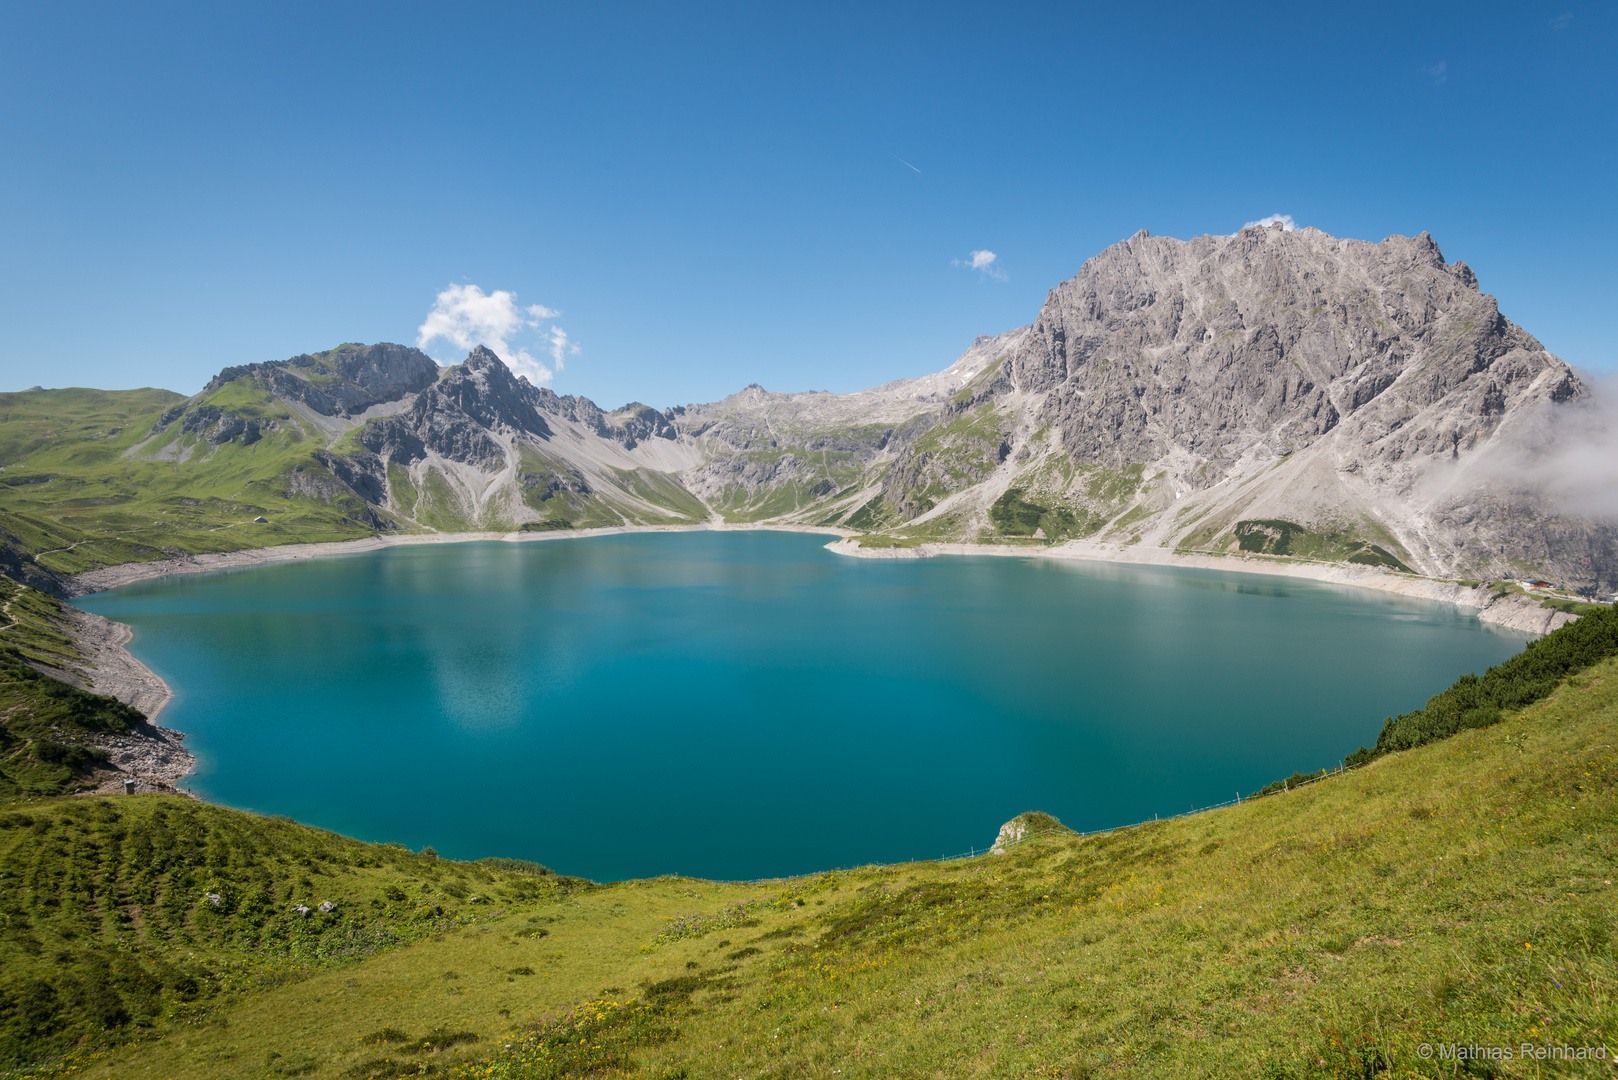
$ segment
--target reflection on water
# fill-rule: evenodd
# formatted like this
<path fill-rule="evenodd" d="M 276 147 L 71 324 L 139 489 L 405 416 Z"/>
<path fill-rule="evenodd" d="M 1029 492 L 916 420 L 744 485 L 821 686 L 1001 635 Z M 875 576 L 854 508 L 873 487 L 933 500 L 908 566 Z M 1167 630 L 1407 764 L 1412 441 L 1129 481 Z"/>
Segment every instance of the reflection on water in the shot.
<path fill-rule="evenodd" d="M 681 533 L 547 541 L 424 546 L 147 582 L 82 601 L 86 607 L 136 626 L 134 648 L 179 694 L 163 722 L 186 731 L 203 765 L 193 785 L 204 796 L 373 839 L 432 846 L 453 857 L 511 854 L 598 879 L 677 872 L 736 879 L 952 853 L 989 840 L 1002 820 L 1040 808 L 1081 829 L 1105 827 L 1221 801 L 1282 775 L 1325 766 L 1375 736 L 1384 716 L 1416 706 L 1465 671 L 1482 669 L 1519 650 L 1525 637 L 1487 627 L 1453 607 L 1318 583 L 1199 570 L 989 557 L 854 561 L 823 552 L 821 537 L 774 533 Z"/>

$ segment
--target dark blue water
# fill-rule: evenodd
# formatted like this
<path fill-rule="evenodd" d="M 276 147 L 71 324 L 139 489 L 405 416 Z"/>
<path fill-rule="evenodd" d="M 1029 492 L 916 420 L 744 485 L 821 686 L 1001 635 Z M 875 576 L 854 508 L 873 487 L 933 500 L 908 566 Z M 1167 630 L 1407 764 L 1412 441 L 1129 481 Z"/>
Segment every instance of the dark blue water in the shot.
<path fill-rule="evenodd" d="M 1039 808 L 1084 831 L 1225 801 L 1296 770 L 1317 770 L 1376 737 L 1384 716 L 1414 707 L 1467 671 L 1480 671 L 1521 649 L 1526 636 L 1494 630 L 1452 607 L 1302 581 L 1217 572 L 986 557 L 883 561 L 842 558 L 821 550 L 825 538 L 791 533 L 677 533 L 547 541 L 423 546 L 145 582 L 79 601 L 83 607 L 135 626 L 133 650 L 177 691 L 163 723 L 187 732 L 201 765 L 190 786 L 208 800 L 294 818 L 365 839 L 434 847 L 446 857 L 518 856 L 599 880 L 674 872 L 720 878 L 752 878 L 955 853 L 990 842 L 1003 820 Z"/>

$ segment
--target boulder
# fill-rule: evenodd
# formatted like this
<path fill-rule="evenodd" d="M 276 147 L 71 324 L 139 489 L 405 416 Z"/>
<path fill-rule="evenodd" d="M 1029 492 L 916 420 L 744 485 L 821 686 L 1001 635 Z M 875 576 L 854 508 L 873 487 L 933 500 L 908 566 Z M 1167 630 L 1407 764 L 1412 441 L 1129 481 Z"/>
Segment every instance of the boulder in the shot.
<path fill-rule="evenodd" d="M 991 849 L 991 854 L 1005 854 L 1007 849 L 1023 841 L 1042 835 L 1059 832 L 1072 833 L 1058 819 L 1044 812 L 1034 811 L 1024 813 L 1002 825 Z"/>
<path fill-rule="evenodd" d="M 1027 826 L 1019 819 L 1014 819 L 1001 826 L 990 852 L 996 854 L 1005 854 L 1007 846 L 1014 845 L 1022 840 L 1027 832 Z"/>

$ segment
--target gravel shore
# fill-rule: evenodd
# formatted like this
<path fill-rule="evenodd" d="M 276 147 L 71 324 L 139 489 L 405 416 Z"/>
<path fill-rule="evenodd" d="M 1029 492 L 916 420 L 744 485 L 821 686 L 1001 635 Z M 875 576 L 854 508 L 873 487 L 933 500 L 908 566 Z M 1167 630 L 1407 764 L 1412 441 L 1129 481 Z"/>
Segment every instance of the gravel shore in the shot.
<path fill-rule="evenodd" d="M 493 541 L 522 543 L 637 533 L 725 531 L 786 531 L 825 535 L 840 538 L 847 536 L 844 530 L 794 525 L 712 525 L 678 526 L 631 526 L 594 529 L 524 532 L 435 533 L 374 537 L 350 541 L 287 545 L 225 553 L 178 557 L 159 561 L 120 564 L 66 578 L 65 591 L 70 598 L 82 596 L 157 577 L 238 568 L 278 562 L 302 560 L 368 552 L 396 546 Z"/>
<path fill-rule="evenodd" d="M 100 771 L 94 794 L 124 793 L 126 780 L 135 779 L 137 792 L 182 793 L 179 784 L 195 767 L 195 758 L 183 745 L 184 734 L 158 725 L 159 716 L 174 696 L 167 683 L 129 653 L 126 647 L 133 634 L 129 626 L 65 605 L 69 632 L 81 657 L 79 664 L 51 674 L 82 689 L 114 697 L 146 714 L 148 722 L 123 735 L 96 735 L 84 737 L 84 743 L 108 751 L 113 769 Z"/>
<path fill-rule="evenodd" d="M 1163 548 L 1076 541 L 1046 548 L 946 543 L 928 543 L 906 548 L 864 548 L 850 538 L 826 545 L 831 552 L 857 558 L 924 558 L 945 555 L 968 555 L 1058 559 L 1144 565 L 1187 567 L 1298 578 L 1371 589 L 1410 597 L 1439 601 L 1477 610 L 1481 621 L 1543 636 L 1577 617 L 1544 607 L 1535 599 L 1515 592 L 1496 599 L 1487 586 L 1471 587 L 1455 582 L 1390 572 L 1373 567 L 1312 564 L 1251 555 L 1211 556 L 1180 553 Z"/>

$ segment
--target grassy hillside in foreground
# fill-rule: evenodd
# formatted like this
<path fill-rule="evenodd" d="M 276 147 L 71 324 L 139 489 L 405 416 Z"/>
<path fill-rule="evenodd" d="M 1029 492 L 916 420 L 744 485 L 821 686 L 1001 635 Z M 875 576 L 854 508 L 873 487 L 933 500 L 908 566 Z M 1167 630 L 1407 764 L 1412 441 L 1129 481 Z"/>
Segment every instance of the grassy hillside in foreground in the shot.
<path fill-rule="evenodd" d="M 575 883 L 518 859 L 456 864 L 388 845 L 364 844 L 286 820 L 262 818 L 173 796 L 33 800 L 0 811 L 0 1061 L 34 1060 L 84 1043 L 99 1044 L 222 1017 L 221 1004 L 463 924 L 477 922 L 492 902 L 521 903 L 565 894 Z"/>
<path fill-rule="evenodd" d="M 726 884 L 669 878 L 596 887 L 435 859 L 170 797 L 50 799 L 12 806 L 0 831 L 5 978 L 44 980 L 85 1031 L 102 1005 L 67 983 L 118 988 L 132 1044 L 106 1052 L 85 1048 L 55 1069 L 89 1077 L 467 1077 L 1313 1076 L 1464 1075 L 1453 1063 L 1418 1058 L 1420 1043 L 1618 1045 L 1618 941 L 1614 941 L 1618 731 L 1618 661 L 1603 661 L 1531 709 L 1298 791 L 1211 813 L 1081 838 L 1053 827 L 1001 856 L 854 870 L 774 882 Z M 1499 1076 L 1607 1075 L 1610 1066 L 1503 1063 Z M 6 995 L 6 1025 L 39 1021 L 38 992 Z M 298 918 L 289 904 L 336 900 L 337 916 Z"/>

